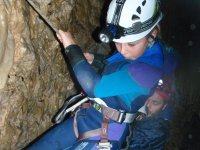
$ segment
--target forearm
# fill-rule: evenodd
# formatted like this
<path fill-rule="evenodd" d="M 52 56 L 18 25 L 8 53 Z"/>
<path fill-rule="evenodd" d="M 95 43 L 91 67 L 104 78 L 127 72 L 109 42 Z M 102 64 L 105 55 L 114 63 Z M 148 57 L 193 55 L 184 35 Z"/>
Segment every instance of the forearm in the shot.
<path fill-rule="evenodd" d="M 73 68 L 74 74 L 76 77 L 78 81 L 82 88 L 88 96 L 93 97 L 94 97 L 94 88 L 96 84 L 100 79 L 101 78 L 99 74 L 96 73 L 96 72 L 87 61 L 84 56 L 81 49 L 78 45 L 71 45 L 65 48 L 65 55 L 67 56 L 68 60 Z"/>
<path fill-rule="evenodd" d="M 77 64 L 82 61 L 86 61 L 86 60 L 82 52 L 81 48 L 77 45 L 73 44 L 74 45 L 69 45 L 69 46 L 65 48 L 65 54 L 67 57 L 73 69 L 75 67 L 76 65 Z"/>

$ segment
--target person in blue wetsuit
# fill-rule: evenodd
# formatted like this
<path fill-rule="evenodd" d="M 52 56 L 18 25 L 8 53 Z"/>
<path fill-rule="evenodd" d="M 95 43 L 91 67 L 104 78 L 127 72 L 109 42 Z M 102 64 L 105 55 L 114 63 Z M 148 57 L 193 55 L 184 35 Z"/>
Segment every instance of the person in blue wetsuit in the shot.
<path fill-rule="evenodd" d="M 122 144 L 125 140 L 129 132 L 130 123 L 134 120 L 135 113 L 144 103 L 147 100 L 139 97 L 149 97 L 163 74 L 169 74 L 173 72 L 176 67 L 176 58 L 174 50 L 165 46 L 157 37 L 159 30 L 159 23 L 163 16 L 158 4 L 157 0 L 148 1 L 144 0 L 132 1 L 134 0 L 112 0 L 109 7 L 107 15 L 107 26 L 103 29 L 99 35 L 102 42 L 108 42 L 113 41 L 115 44 L 118 52 L 109 58 L 101 74 L 97 72 L 87 61 L 82 52 L 81 48 L 77 45 L 70 32 L 58 31 L 57 36 L 64 47 L 64 53 L 73 69 L 73 72 L 82 89 L 87 96 L 91 98 L 101 98 L 99 100 L 83 104 L 80 109 L 76 111 L 75 116 L 70 118 L 55 126 L 44 134 L 30 145 L 26 148 L 30 150 L 46 149 L 50 150 L 83 149 L 87 146 L 87 142 L 79 143 L 82 141 L 88 140 L 91 142 L 98 143 L 95 149 L 120 149 Z M 77 149 L 73 147 L 80 143 L 80 144 Z"/>

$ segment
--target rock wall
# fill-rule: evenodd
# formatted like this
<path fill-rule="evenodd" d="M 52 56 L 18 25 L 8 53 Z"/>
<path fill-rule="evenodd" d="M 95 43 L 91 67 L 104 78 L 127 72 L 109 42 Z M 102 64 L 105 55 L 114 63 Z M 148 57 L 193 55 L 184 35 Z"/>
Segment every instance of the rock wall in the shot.
<path fill-rule="evenodd" d="M 39 135 L 52 125 L 51 120 L 66 98 L 78 91 L 75 88 L 61 51 L 60 45 L 51 29 L 45 24 L 34 10 L 28 4 L 26 0 L 1 0 L 0 3 L 0 83 L 0 150 L 7 150 L 12 149 L 14 150 L 21 149 Z M 78 43 L 84 50 L 93 50 L 100 46 L 93 40 L 91 34 L 99 24 L 99 19 L 103 1 L 101 0 L 48 0 L 32 0 L 32 1 L 52 23 L 57 29 L 69 30 L 74 33 Z"/>

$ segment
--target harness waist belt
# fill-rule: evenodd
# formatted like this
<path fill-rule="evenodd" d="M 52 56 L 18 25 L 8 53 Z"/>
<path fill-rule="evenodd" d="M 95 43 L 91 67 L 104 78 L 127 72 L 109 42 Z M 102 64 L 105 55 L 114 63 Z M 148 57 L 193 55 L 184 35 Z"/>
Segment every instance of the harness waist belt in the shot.
<path fill-rule="evenodd" d="M 106 116 L 115 121 L 119 123 L 132 123 L 135 118 L 135 114 L 131 113 L 127 113 L 123 110 L 117 110 L 109 107 L 101 106 L 101 113 Z"/>
<path fill-rule="evenodd" d="M 91 103 L 86 103 L 81 106 L 86 107 L 91 107 L 91 106 L 101 113 L 105 116 L 119 123 L 132 123 L 135 118 L 136 114 L 134 113 L 127 113 L 123 110 L 118 110 L 108 107 L 105 106 L 97 103 L 95 101 L 92 105 Z"/>

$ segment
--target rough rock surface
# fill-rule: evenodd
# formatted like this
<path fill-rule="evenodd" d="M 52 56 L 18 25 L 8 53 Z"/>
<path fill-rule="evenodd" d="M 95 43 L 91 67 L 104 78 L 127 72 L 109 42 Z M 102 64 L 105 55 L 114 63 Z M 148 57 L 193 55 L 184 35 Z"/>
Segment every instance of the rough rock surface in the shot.
<path fill-rule="evenodd" d="M 26 0 L 1 0 L 0 3 L 0 83 L 0 150 L 7 150 L 11 149 L 16 150 L 22 148 L 48 128 L 52 125 L 51 120 L 53 116 L 63 103 L 64 100 L 71 95 L 76 93 L 76 91 L 61 51 L 60 45 L 57 41 L 52 31 L 41 19 L 38 15 L 28 4 Z M 70 0 L 32 0 L 33 3 L 41 10 L 43 14 L 47 16 L 53 25 L 59 29 L 68 30 L 74 33 L 78 43 L 84 50 L 93 49 L 100 46 L 92 39 L 91 33 L 99 25 L 99 19 L 103 1 L 99 0 L 83 0 Z"/>

